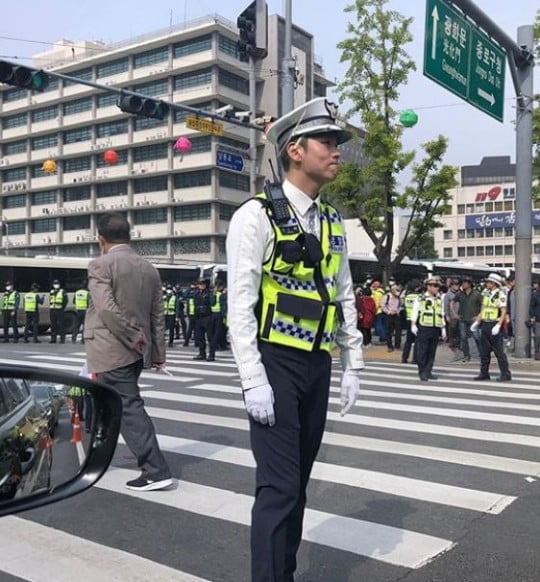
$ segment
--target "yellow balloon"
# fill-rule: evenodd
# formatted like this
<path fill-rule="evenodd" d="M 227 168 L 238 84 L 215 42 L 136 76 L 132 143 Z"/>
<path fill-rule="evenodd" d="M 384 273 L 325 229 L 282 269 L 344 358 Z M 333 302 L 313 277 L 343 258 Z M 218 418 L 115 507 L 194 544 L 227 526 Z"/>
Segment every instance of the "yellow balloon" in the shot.
<path fill-rule="evenodd" d="M 44 161 L 42 166 L 42 170 L 47 173 L 52 173 L 56 172 L 57 168 L 57 164 L 54 160 L 50 159 L 49 159 L 45 161 Z"/>

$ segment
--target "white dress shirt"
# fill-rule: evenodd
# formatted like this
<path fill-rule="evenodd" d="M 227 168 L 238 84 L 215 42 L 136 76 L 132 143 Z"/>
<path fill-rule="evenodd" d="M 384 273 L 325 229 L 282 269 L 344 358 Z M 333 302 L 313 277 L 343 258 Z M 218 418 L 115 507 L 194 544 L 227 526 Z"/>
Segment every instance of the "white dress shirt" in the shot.
<path fill-rule="evenodd" d="M 260 202 L 253 200 L 246 203 L 235 212 L 230 223 L 227 239 L 228 322 L 232 349 L 240 374 L 243 390 L 269 383 L 257 345 L 258 325 L 254 310 L 259 298 L 263 264 L 271 256 L 275 240 L 274 233 L 265 209 Z M 337 292 L 336 301 L 340 302 L 343 308 L 344 322 L 337 331 L 336 342 L 340 348 L 343 369 L 359 370 L 364 367 L 362 348 L 362 336 L 356 327 L 357 315 L 346 246 L 345 244 L 340 270 L 337 275 Z M 307 218 L 308 210 L 314 200 L 285 179 L 283 190 L 299 220 L 302 228 L 307 229 Z M 316 199 L 319 217 L 315 235 L 320 236 L 320 199 Z"/>

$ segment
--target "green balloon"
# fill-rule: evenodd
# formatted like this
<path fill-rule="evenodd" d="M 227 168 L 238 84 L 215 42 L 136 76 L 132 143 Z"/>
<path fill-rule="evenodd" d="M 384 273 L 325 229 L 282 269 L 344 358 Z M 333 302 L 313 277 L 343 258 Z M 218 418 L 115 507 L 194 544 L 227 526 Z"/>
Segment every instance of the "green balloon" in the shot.
<path fill-rule="evenodd" d="M 404 127 L 409 128 L 415 126 L 418 121 L 418 115 L 414 111 L 409 109 L 402 112 L 399 118 L 400 122 Z"/>

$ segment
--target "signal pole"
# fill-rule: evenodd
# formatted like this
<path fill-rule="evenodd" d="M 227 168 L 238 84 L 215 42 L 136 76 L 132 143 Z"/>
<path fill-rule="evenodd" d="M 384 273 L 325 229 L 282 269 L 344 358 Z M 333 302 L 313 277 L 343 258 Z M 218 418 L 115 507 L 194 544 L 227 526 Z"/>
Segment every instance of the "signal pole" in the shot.
<path fill-rule="evenodd" d="M 293 72 L 295 68 L 295 63 L 292 57 L 292 0 L 284 0 L 285 14 L 285 27 L 284 50 L 284 57 L 282 63 L 281 80 L 282 84 L 281 89 L 281 110 L 279 113 L 280 117 L 294 109 L 294 79 Z"/>

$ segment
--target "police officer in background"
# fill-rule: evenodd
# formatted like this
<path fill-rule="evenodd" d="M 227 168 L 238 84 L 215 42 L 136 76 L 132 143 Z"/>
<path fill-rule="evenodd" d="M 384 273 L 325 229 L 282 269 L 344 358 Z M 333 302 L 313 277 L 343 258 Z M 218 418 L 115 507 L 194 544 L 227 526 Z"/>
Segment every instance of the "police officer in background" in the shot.
<path fill-rule="evenodd" d="M 421 289 L 421 283 L 417 280 L 411 280 L 407 285 L 403 301 L 404 305 L 406 322 L 405 326 L 406 332 L 406 337 L 402 352 L 401 363 L 408 363 L 411 348 L 414 343 L 412 362 L 416 364 L 416 336 L 411 329 L 411 323 L 414 305 L 420 295 Z"/>
<path fill-rule="evenodd" d="M 60 338 L 60 343 L 65 343 L 64 313 L 68 300 L 67 293 L 62 289 L 59 281 L 54 279 L 52 288 L 49 295 L 49 303 L 51 327 L 51 336 L 50 343 L 56 343 L 58 335 Z"/>
<path fill-rule="evenodd" d="M 168 347 L 173 347 L 174 339 L 174 333 L 177 309 L 177 298 L 171 285 L 167 285 L 163 298 L 163 303 L 165 319 L 165 329 L 168 334 Z"/>
<path fill-rule="evenodd" d="M 251 445 L 257 465 L 255 501 L 252 512 L 251 543 L 252 582 L 292 582 L 296 565 L 296 556 L 302 535 L 302 526 L 309 476 L 321 442 L 327 413 L 331 368 L 331 352 L 336 342 L 341 349 L 341 360 L 344 370 L 341 387 L 342 415 L 352 407 L 359 393 L 359 371 L 363 368 L 362 337 L 356 326 L 357 316 L 347 253 L 344 224 L 339 212 L 320 198 L 319 192 L 323 185 L 334 180 L 338 172 L 340 153 L 338 145 L 351 137 L 336 121 L 337 107 L 322 97 L 308 102 L 277 120 L 269 129 L 266 137 L 278 150 L 287 178 L 241 206 L 233 216 L 227 236 L 228 318 L 232 350 L 240 373 L 244 401 L 250 422 Z"/>
<path fill-rule="evenodd" d="M 502 277 L 492 272 L 485 281 L 485 288 L 482 294 L 482 308 L 480 314 L 475 318 L 475 322 L 471 326 L 471 332 L 480 327 L 479 351 L 480 355 L 480 374 L 473 379 L 479 381 L 490 379 L 489 369 L 491 358 L 491 351 L 493 351 L 497 359 L 501 375 L 496 380 L 501 382 L 512 381 L 508 360 L 503 348 L 503 335 L 501 327 L 506 317 L 506 308 L 507 300 L 506 295 L 502 288 Z"/>
<path fill-rule="evenodd" d="M 176 317 L 174 329 L 175 333 L 175 339 L 180 340 L 180 329 L 182 332 L 182 338 L 185 340 L 187 332 L 187 326 L 185 314 L 185 306 L 184 291 L 178 284 L 174 288 L 177 300 L 176 304 L 177 306 Z"/>
<path fill-rule="evenodd" d="M 188 322 L 187 333 L 184 337 L 184 346 L 187 347 L 189 346 L 189 342 L 194 334 L 195 322 L 195 296 L 198 292 L 196 283 L 190 284 L 190 289 L 186 291 L 185 296 L 186 304 L 187 308 Z"/>
<path fill-rule="evenodd" d="M 17 311 L 19 307 L 20 299 L 20 293 L 14 289 L 14 284 L 10 281 L 6 281 L 5 290 L 3 297 L 2 307 L 3 321 L 3 329 L 4 335 L 3 339 L 4 343 L 9 343 L 9 328 L 12 327 L 13 331 L 14 343 L 18 343 L 19 339 L 19 334 L 17 316 Z"/>
<path fill-rule="evenodd" d="M 411 331 L 416 337 L 416 357 L 420 381 L 436 380 L 438 377 L 432 374 L 439 338 L 446 340 L 445 316 L 443 303 L 439 293 L 441 285 L 439 278 L 433 277 L 426 280 L 426 291 L 417 298 L 414 304 L 411 319 Z"/>
<path fill-rule="evenodd" d="M 206 345 L 209 341 L 211 336 L 211 315 L 212 295 L 209 288 L 209 279 L 200 279 L 197 285 L 198 289 L 193 298 L 195 346 L 199 349 L 199 354 L 192 359 L 196 360 L 206 360 Z"/>
<path fill-rule="evenodd" d="M 224 286 L 221 282 L 216 285 L 215 291 L 212 297 L 211 314 L 211 319 L 209 339 L 209 355 L 206 361 L 215 361 L 215 352 L 221 345 L 222 340 L 224 323 L 223 322 L 225 317 L 222 297 L 223 295 Z"/>
<path fill-rule="evenodd" d="M 44 297 L 38 294 L 39 287 L 37 283 L 33 283 L 31 286 L 31 291 L 24 294 L 23 299 L 25 314 L 24 343 L 29 343 L 28 337 L 31 331 L 34 343 L 39 343 L 38 335 L 39 319 L 39 305 L 44 304 Z"/>
<path fill-rule="evenodd" d="M 90 297 L 86 281 L 75 293 L 74 299 L 77 321 L 72 334 L 72 342 L 76 344 L 77 336 L 82 326 L 81 339 L 81 343 L 84 343 L 84 326 L 87 310 L 88 310 Z"/>

